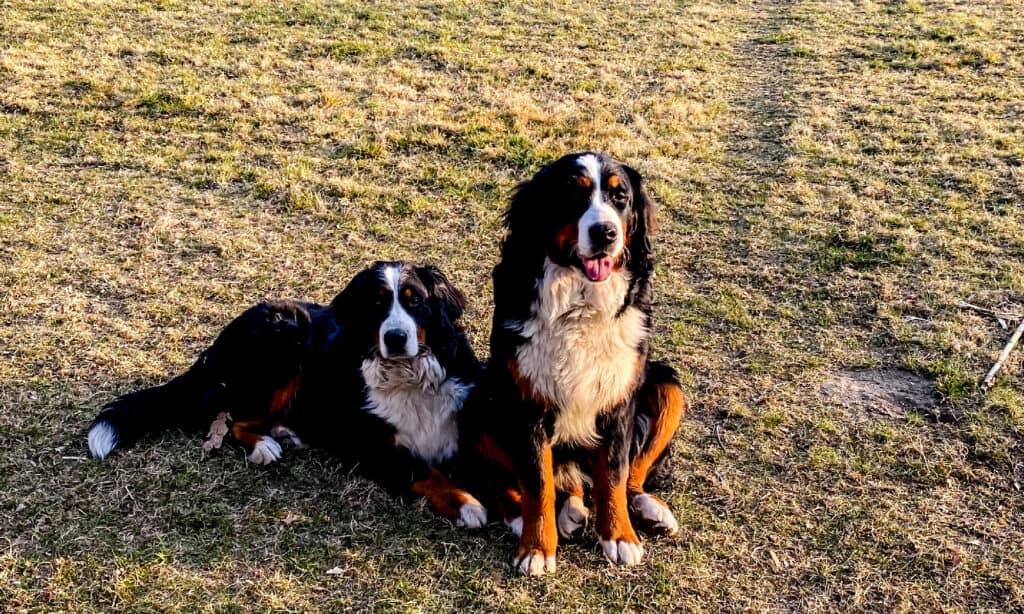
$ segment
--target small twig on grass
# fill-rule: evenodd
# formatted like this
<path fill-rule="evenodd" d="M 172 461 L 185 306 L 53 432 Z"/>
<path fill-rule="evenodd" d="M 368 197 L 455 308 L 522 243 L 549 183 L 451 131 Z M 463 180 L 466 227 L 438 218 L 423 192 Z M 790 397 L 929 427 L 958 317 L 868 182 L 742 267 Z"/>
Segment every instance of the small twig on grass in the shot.
<path fill-rule="evenodd" d="M 989 371 L 982 382 L 982 390 L 986 390 L 992 387 L 996 376 L 999 371 L 1016 345 L 1024 334 L 1024 320 L 1018 326 L 1014 333 L 1003 349 L 997 361 Z"/>
<path fill-rule="evenodd" d="M 717 423 L 715 425 L 714 431 L 718 444 L 724 452 L 726 448 L 721 434 L 722 428 L 721 424 Z"/>
<path fill-rule="evenodd" d="M 998 320 L 1006 320 L 1018 322 L 1024 320 L 1024 315 L 1017 313 L 993 310 L 978 306 L 962 301 L 957 304 L 958 308 L 970 310 L 982 314 L 994 317 Z"/>

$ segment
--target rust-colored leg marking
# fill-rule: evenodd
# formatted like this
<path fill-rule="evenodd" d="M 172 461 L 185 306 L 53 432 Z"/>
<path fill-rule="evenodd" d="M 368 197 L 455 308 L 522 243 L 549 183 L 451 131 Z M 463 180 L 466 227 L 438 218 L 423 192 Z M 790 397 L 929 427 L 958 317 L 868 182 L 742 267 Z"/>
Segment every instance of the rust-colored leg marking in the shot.
<path fill-rule="evenodd" d="M 678 532 L 678 524 L 669 507 L 664 501 L 657 497 L 644 492 L 644 486 L 653 465 L 667 448 L 687 408 L 687 402 L 681 387 L 674 382 L 658 383 L 649 398 L 640 400 L 649 404 L 648 410 L 651 422 L 649 438 L 644 447 L 630 463 L 627 493 L 629 504 L 637 519 L 637 527 L 649 534 L 662 535 L 671 535 Z"/>
<path fill-rule="evenodd" d="M 233 438 L 244 446 L 251 452 L 256 445 L 265 435 L 266 425 L 265 420 L 261 419 L 252 420 L 236 422 L 231 425 L 230 431 Z"/>
<path fill-rule="evenodd" d="M 537 575 L 555 570 L 555 556 L 558 540 L 555 513 L 555 492 L 551 443 L 545 443 L 540 451 L 540 493 L 533 493 L 527 488 L 521 488 L 523 528 L 518 549 L 515 558 L 515 564 L 520 572 L 529 575 Z"/>
<path fill-rule="evenodd" d="M 598 451 L 594 469 L 594 496 L 597 515 L 597 530 L 601 546 L 607 558 L 613 563 L 625 565 L 634 565 L 640 562 L 643 556 L 643 549 L 630 521 L 627 500 L 625 471 L 615 471 L 609 466 L 608 448 L 604 447 Z"/>
<path fill-rule="evenodd" d="M 269 416 L 273 417 L 275 421 L 279 423 L 284 421 L 291 408 L 298 390 L 301 377 L 301 375 L 296 375 L 281 388 L 275 391 L 272 395 L 270 405 Z"/>
<path fill-rule="evenodd" d="M 412 492 L 427 499 L 429 503 L 436 513 L 453 521 L 459 526 L 465 526 L 469 528 L 476 528 L 486 523 L 486 511 L 472 495 L 451 483 L 449 479 L 436 469 L 431 468 L 428 478 L 412 483 L 411 488 Z"/>
<path fill-rule="evenodd" d="M 643 493 L 644 486 L 652 466 L 667 448 L 687 408 L 687 402 L 682 390 L 677 384 L 671 382 L 659 384 L 649 400 L 651 413 L 650 436 L 645 446 L 630 463 L 627 491 L 631 495 Z"/>

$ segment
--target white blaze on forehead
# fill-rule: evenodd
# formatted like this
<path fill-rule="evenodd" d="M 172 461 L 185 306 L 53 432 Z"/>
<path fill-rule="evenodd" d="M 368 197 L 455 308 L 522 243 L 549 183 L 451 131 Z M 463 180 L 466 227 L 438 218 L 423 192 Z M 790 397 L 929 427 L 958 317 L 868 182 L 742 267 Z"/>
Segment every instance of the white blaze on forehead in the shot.
<path fill-rule="evenodd" d="M 587 175 L 592 181 L 600 190 L 601 180 L 600 162 L 595 154 L 586 154 L 578 158 L 577 163 L 583 168 Z"/>
<path fill-rule="evenodd" d="M 381 353 L 385 358 L 389 357 L 389 352 L 385 343 L 385 334 L 390 331 L 400 331 L 406 333 L 406 344 L 404 350 L 404 356 L 415 356 L 418 351 L 417 326 L 414 320 L 400 303 L 400 280 L 401 266 L 392 264 L 384 269 L 384 277 L 387 284 L 392 293 L 392 303 L 387 317 L 381 325 L 379 332 L 379 345 Z"/>
<path fill-rule="evenodd" d="M 577 163 L 591 180 L 592 190 L 589 205 L 578 222 L 578 234 L 577 241 L 581 258 L 589 258 L 595 256 L 597 251 L 591 241 L 589 229 L 596 224 L 607 223 L 611 224 L 617 228 L 619 232 L 611 245 L 607 246 L 608 255 L 616 258 L 624 246 L 624 231 L 619 213 L 615 208 L 606 203 L 602 189 L 601 164 L 597 156 L 593 154 L 586 154 L 577 159 Z"/>

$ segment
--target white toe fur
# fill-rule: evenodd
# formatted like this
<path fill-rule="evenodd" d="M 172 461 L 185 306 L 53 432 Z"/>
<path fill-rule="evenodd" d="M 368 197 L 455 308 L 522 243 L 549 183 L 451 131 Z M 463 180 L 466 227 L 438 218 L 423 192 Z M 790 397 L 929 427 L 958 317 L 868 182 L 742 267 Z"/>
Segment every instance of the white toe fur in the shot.
<path fill-rule="evenodd" d="M 459 517 L 456 521 L 456 526 L 472 529 L 483 527 L 487 522 L 487 513 L 485 508 L 475 499 L 471 498 L 464 503 L 460 508 Z"/>
<path fill-rule="evenodd" d="M 294 431 L 289 428 L 282 425 L 277 425 L 272 428 L 270 432 L 271 437 L 280 440 L 286 441 L 288 444 L 297 449 L 303 449 L 307 447 Z"/>
<path fill-rule="evenodd" d="M 511 519 L 507 519 L 504 521 L 506 525 L 517 537 L 521 537 L 523 529 L 523 518 L 521 516 Z"/>
<path fill-rule="evenodd" d="M 514 565 L 521 574 L 529 576 L 538 576 L 547 573 L 554 572 L 556 567 L 554 556 L 546 557 L 538 551 L 533 551 L 514 560 Z"/>
<path fill-rule="evenodd" d="M 613 563 L 619 565 L 630 566 L 639 564 L 642 560 L 644 553 L 642 545 L 624 541 L 600 540 L 600 544 L 606 557 Z"/>
<path fill-rule="evenodd" d="M 248 457 L 249 461 L 255 464 L 264 465 L 270 464 L 276 461 L 281 457 L 282 449 L 279 443 L 271 437 L 263 436 L 256 444 L 252 452 Z"/>
<path fill-rule="evenodd" d="M 559 535 L 563 538 L 569 538 L 577 534 L 586 525 L 589 515 L 589 511 L 586 507 L 583 500 L 577 496 L 570 496 L 564 502 L 558 515 L 557 524 Z"/>
<path fill-rule="evenodd" d="M 116 446 L 118 438 L 116 429 L 107 421 L 99 421 L 89 430 L 88 437 L 88 446 L 93 457 L 101 460 L 107 457 Z"/>
<path fill-rule="evenodd" d="M 650 523 L 659 530 L 669 535 L 673 535 L 678 532 L 679 526 L 677 521 L 671 511 L 666 505 L 656 498 L 647 494 L 640 494 L 632 498 L 632 507 L 637 514 Z"/>

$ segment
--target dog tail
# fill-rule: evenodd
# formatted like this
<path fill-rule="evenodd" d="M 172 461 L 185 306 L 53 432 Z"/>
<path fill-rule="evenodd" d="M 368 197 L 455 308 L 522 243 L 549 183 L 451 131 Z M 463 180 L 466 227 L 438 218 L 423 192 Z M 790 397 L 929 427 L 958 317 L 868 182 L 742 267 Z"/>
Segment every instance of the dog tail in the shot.
<path fill-rule="evenodd" d="M 93 458 L 104 459 L 116 448 L 127 448 L 144 436 L 175 428 L 200 428 L 208 406 L 209 386 L 204 385 L 203 368 L 203 357 L 188 371 L 165 384 L 137 391 L 118 397 L 103 407 L 91 424 L 88 433 L 88 445 Z"/>

